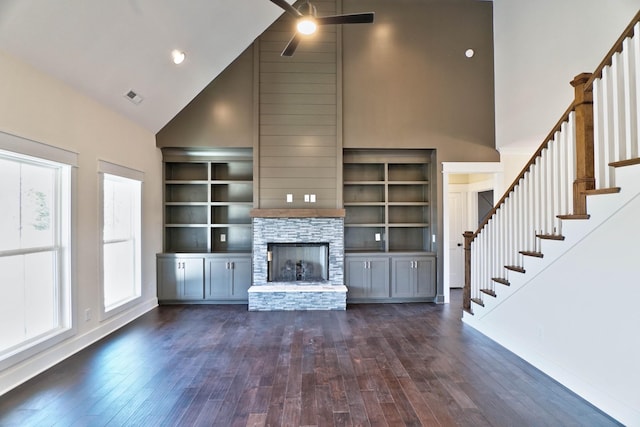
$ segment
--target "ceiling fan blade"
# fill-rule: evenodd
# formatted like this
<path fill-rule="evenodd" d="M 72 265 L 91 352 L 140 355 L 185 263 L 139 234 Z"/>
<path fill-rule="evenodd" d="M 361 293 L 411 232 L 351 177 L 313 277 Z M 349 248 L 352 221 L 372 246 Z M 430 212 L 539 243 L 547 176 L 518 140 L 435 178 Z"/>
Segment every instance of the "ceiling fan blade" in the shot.
<path fill-rule="evenodd" d="M 281 56 L 285 56 L 289 57 L 293 55 L 299 43 L 301 38 L 298 32 L 296 32 L 287 45 L 283 51 L 282 50 Z"/>
<path fill-rule="evenodd" d="M 284 0 L 271 0 L 272 2 L 284 10 L 288 13 L 296 17 L 299 17 L 303 14 Z"/>
<path fill-rule="evenodd" d="M 367 12 L 369 13 L 364 13 L 348 14 L 332 16 L 317 17 L 315 20 L 318 25 L 337 24 L 367 23 L 372 23 L 374 20 L 374 12 Z"/>

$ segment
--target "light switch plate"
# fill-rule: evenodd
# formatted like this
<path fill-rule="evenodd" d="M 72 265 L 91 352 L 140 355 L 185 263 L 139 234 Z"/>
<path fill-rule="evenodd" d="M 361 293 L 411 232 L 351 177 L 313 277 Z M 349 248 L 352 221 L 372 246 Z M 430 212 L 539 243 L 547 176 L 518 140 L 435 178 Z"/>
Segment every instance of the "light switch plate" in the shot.
<path fill-rule="evenodd" d="M 286 202 L 288 203 L 292 203 L 293 201 L 293 194 L 287 194 L 286 197 Z"/>

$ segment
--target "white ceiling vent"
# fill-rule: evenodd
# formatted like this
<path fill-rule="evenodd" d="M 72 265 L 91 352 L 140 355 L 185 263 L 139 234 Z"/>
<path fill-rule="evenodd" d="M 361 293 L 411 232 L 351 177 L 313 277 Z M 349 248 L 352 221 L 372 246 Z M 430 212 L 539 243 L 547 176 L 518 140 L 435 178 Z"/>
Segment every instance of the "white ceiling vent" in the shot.
<path fill-rule="evenodd" d="M 137 105 L 141 103 L 143 100 L 143 98 L 138 94 L 132 90 L 129 90 L 124 96 L 128 99 L 133 103 Z"/>

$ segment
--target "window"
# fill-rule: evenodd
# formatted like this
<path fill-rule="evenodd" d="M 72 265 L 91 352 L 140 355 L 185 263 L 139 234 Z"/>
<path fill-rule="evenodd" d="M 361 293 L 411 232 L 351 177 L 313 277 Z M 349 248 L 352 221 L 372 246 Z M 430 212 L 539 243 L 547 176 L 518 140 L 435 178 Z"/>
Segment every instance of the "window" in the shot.
<path fill-rule="evenodd" d="M 0 326 L 0 368 L 19 361 L 27 348 L 41 348 L 53 344 L 53 337 L 60 339 L 67 337 L 66 332 L 71 331 L 71 290 L 70 269 L 71 247 L 70 226 L 72 165 L 75 161 L 75 154 L 6 134 L 0 132 Z M 12 148 L 19 147 L 22 152 L 8 151 Z M 35 153 L 43 157 L 28 155 L 23 152 Z M 50 158 L 72 162 L 67 164 Z"/>
<path fill-rule="evenodd" d="M 102 261 L 103 299 L 103 313 L 112 312 L 115 308 L 124 307 L 129 302 L 141 296 L 141 189 L 142 173 L 105 162 L 100 162 L 100 170 L 102 174 L 103 228 Z"/>

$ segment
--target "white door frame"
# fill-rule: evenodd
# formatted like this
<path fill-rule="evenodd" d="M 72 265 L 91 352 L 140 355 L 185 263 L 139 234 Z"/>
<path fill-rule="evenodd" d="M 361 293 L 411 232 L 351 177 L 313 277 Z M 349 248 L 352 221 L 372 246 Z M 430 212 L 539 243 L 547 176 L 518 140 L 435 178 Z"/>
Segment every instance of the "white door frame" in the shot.
<path fill-rule="evenodd" d="M 444 297 L 444 303 L 450 303 L 450 288 L 449 239 L 448 200 L 447 196 L 449 183 L 449 174 L 474 174 L 478 173 L 487 174 L 493 174 L 494 190 L 499 199 L 503 190 L 503 165 L 499 162 L 442 162 L 442 169 L 443 219 L 443 267 Z"/>

